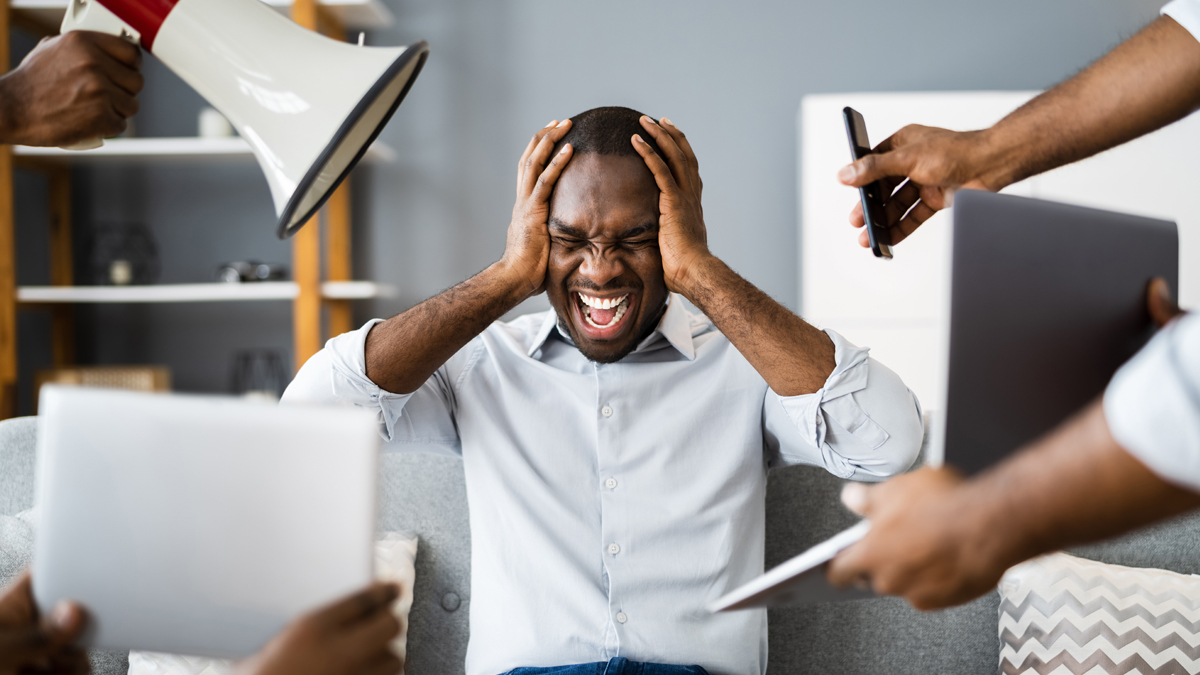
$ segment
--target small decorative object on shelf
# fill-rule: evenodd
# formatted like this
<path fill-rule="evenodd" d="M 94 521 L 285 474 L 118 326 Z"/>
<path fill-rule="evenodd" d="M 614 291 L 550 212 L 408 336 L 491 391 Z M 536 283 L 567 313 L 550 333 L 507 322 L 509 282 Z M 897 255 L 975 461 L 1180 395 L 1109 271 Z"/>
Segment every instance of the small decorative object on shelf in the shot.
<path fill-rule="evenodd" d="M 287 280 L 287 267 L 277 263 L 266 263 L 255 261 L 237 261 L 224 264 L 217 271 L 217 281 L 228 283 L 275 281 Z"/>
<path fill-rule="evenodd" d="M 140 391 L 169 391 L 171 387 L 171 372 L 167 366 L 77 366 L 39 371 L 35 374 L 35 385 L 37 389 L 46 384 L 68 385 L 135 390 Z"/>
<path fill-rule="evenodd" d="M 234 129 L 228 119 L 220 112 L 214 108 L 204 106 L 198 114 L 198 136 L 202 138 L 228 138 L 234 136 Z"/>
<path fill-rule="evenodd" d="M 152 234 L 145 225 L 133 223 L 101 225 L 93 233 L 90 244 L 91 283 L 98 285 L 112 285 L 151 284 L 157 281 L 160 273 L 160 265 L 157 247 Z"/>
<path fill-rule="evenodd" d="M 234 393 L 250 398 L 278 401 L 290 379 L 289 372 L 285 365 L 285 356 L 281 351 L 266 349 L 239 350 L 235 355 L 232 377 L 232 388 Z"/>

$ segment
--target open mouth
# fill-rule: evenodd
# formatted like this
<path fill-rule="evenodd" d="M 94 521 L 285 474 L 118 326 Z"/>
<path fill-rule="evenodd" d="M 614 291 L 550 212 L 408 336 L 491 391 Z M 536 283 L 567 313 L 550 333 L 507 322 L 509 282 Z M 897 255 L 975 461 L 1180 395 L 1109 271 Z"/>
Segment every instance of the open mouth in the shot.
<path fill-rule="evenodd" d="M 635 296 L 629 293 L 612 297 L 601 297 L 575 292 L 576 308 L 582 320 L 580 327 L 587 336 L 594 339 L 605 339 L 613 337 L 623 328 L 625 320 L 631 309 Z"/>

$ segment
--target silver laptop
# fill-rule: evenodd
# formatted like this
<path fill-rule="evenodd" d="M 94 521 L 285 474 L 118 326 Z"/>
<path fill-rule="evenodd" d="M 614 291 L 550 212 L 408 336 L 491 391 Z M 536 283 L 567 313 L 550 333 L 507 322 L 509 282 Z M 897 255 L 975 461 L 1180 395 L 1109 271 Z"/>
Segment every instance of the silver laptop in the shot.
<path fill-rule="evenodd" d="M 90 614 L 86 645 L 116 650 L 135 649 L 229 658 L 251 655 L 297 615 L 369 584 L 372 574 L 379 436 L 372 415 L 360 410 L 276 405 L 229 398 L 138 393 L 96 389 L 45 386 L 40 397 L 37 494 L 38 524 L 33 566 L 34 595 L 43 612 L 64 598 L 80 602 Z"/>
<path fill-rule="evenodd" d="M 1099 396 L 1116 369 L 1138 351 L 1155 332 L 1146 309 L 1146 292 L 1149 280 L 1161 275 L 1178 294 L 1178 232 L 1173 222 L 1019 197 L 964 189 L 956 194 L 952 217 L 952 257 L 940 369 L 944 398 L 929 407 L 944 412 L 933 417 L 927 464 L 948 464 L 969 475 L 980 472 L 1049 430 Z M 834 589 L 825 582 L 825 563 L 867 534 L 870 525 L 864 521 L 718 599 L 713 611 L 798 604 L 869 596 L 869 592 Z"/>

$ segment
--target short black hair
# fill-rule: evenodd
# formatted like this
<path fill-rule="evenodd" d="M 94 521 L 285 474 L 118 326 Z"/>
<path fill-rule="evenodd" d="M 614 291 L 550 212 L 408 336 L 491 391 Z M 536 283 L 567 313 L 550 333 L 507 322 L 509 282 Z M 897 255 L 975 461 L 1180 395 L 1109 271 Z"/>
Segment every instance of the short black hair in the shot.
<path fill-rule="evenodd" d="M 639 134 L 661 158 L 663 155 L 652 136 L 646 132 L 640 121 L 643 113 L 629 108 L 628 107 L 595 107 L 572 117 L 572 127 L 555 146 L 554 153 L 558 152 L 564 144 L 569 143 L 573 146 L 574 155 L 593 154 L 615 156 L 639 156 L 633 145 L 631 138 L 634 134 Z"/>

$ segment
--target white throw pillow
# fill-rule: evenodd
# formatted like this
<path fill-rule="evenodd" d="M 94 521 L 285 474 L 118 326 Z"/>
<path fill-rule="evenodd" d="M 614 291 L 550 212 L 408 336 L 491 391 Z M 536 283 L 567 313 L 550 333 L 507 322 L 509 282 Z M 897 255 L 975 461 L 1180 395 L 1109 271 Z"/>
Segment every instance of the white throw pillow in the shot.
<path fill-rule="evenodd" d="M 1200 674 L 1200 578 L 1157 569 L 1142 569 L 1099 563 L 1056 552 L 1010 568 L 999 584 L 1001 603 L 999 611 L 1000 671 L 1003 675 L 1082 675 L 1142 673 Z"/>
<path fill-rule="evenodd" d="M 375 575 L 378 580 L 396 582 L 401 586 L 401 594 L 391 609 L 401 624 L 400 633 L 391 644 L 392 650 L 403 660 L 406 656 L 408 616 L 413 600 L 413 588 L 415 581 L 415 561 L 418 543 L 418 536 L 405 533 L 382 533 L 375 546 Z M 233 671 L 233 662 L 219 659 L 138 651 L 130 651 L 129 656 L 129 675 L 231 675 Z"/>

